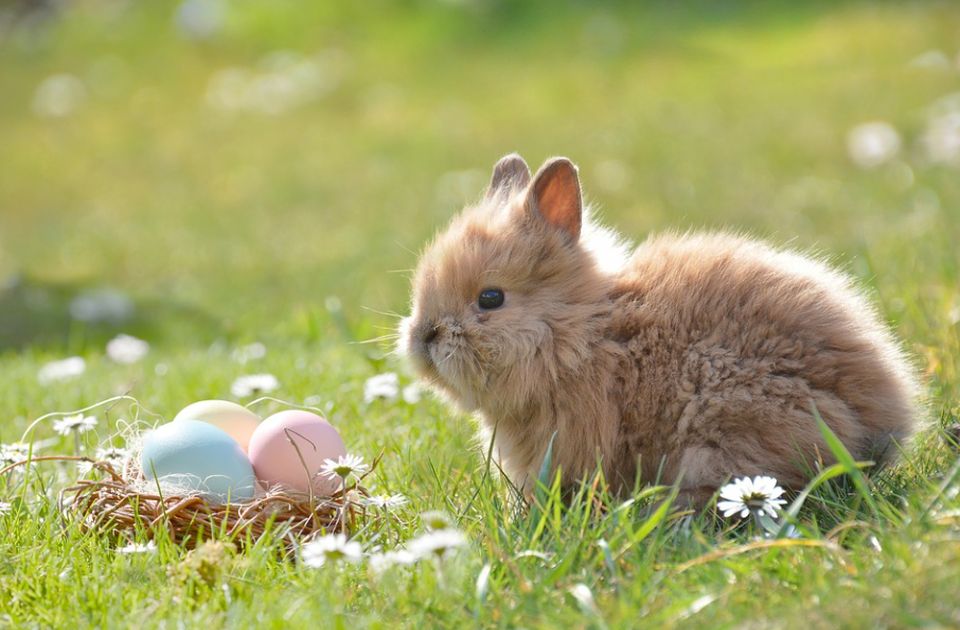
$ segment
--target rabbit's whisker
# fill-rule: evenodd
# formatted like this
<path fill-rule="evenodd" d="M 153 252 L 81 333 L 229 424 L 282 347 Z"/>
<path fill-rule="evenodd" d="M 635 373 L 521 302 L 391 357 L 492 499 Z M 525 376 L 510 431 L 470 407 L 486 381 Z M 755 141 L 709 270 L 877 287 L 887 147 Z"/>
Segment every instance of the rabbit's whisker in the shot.
<path fill-rule="evenodd" d="M 392 340 L 397 339 L 400 335 L 384 335 L 369 339 L 357 341 L 352 341 L 348 343 L 351 345 L 357 345 L 372 344 L 377 343 L 388 340 Z"/>
<path fill-rule="evenodd" d="M 380 315 L 401 319 L 405 316 L 391 311 L 382 311 L 366 306 L 360 306 L 361 309 Z"/>

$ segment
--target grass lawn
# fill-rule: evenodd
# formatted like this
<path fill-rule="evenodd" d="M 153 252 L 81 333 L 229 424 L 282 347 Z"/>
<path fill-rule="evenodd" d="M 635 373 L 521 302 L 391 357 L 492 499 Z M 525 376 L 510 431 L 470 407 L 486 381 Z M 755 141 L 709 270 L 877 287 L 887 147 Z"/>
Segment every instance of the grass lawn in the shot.
<path fill-rule="evenodd" d="M 960 6 L 946 2 L 557 3 L 459 2 L 228 2 L 209 15 L 209 3 L 87 1 L 45 18 L 33 12 L 13 22 L 9 2 L 0 5 L 0 441 L 14 443 L 33 420 L 50 412 L 76 410 L 122 394 L 131 397 L 94 410 L 99 426 L 80 437 L 83 454 L 114 443 L 131 422 L 151 424 L 204 397 L 251 402 L 230 392 L 237 376 L 269 372 L 281 383 L 271 397 L 322 408 L 355 454 L 384 457 L 368 483 L 376 493 L 403 493 L 410 503 L 355 533 L 365 551 L 394 548 L 424 531 L 419 514 L 436 509 L 451 515 L 470 544 L 444 563 L 424 562 L 375 575 L 368 562 L 312 568 L 276 558 L 280 543 L 264 541 L 243 553 L 208 545 L 204 561 L 160 537 L 155 552 L 121 554 L 108 536 L 94 535 L 57 512 L 56 493 L 79 474 L 74 464 L 43 463 L 0 479 L 0 498 L 11 508 L 0 516 L 0 624 L 21 627 L 154 626 L 221 627 L 953 627 L 960 626 L 960 474 L 943 429 L 960 420 Z M 870 493 L 843 476 L 815 488 L 797 515 L 798 538 L 764 539 L 756 525 L 658 510 L 663 492 L 618 504 L 588 484 L 567 508 L 546 488 L 531 511 L 512 510 L 508 487 L 486 464 L 471 423 L 432 398 L 364 401 L 366 378 L 396 371 L 402 387 L 413 381 L 387 342 L 360 343 L 390 333 L 407 303 L 408 273 L 422 244 L 465 202 L 480 195 L 494 160 L 515 149 L 536 165 L 552 154 L 567 154 L 579 164 L 586 194 L 607 221 L 637 240 L 656 229 L 726 227 L 824 254 L 863 281 L 914 358 L 928 391 L 928 426 L 899 466 L 869 479 Z M 858 165 L 849 152 L 850 130 L 873 120 L 893 126 L 900 145 L 868 145 Z M 148 356 L 132 365 L 109 360 L 104 344 L 121 332 L 149 341 Z M 74 453 L 74 437 L 57 437 L 50 418 L 33 429 L 39 454 Z M 84 373 L 62 381 L 37 379 L 42 366 L 70 355 L 85 359 Z M 253 407 L 266 415 L 284 406 L 267 400 Z M 256 341 L 266 356 L 243 354 Z"/>

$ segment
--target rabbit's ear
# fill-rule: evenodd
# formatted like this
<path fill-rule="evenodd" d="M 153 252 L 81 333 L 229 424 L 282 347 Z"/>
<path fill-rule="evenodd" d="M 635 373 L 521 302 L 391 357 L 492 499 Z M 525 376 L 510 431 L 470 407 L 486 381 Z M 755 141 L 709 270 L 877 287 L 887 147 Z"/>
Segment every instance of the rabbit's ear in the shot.
<path fill-rule="evenodd" d="M 515 152 L 501 158 L 494 167 L 493 174 L 486 194 L 487 198 L 493 197 L 503 188 L 522 189 L 526 187 L 530 180 L 530 173 L 529 168 L 521 156 Z"/>
<path fill-rule="evenodd" d="M 565 232 L 576 242 L 580 237 L 582 218 L 582 200 L 577 167 L 567 158 L 558 157 L 548 160 L 536 174 L 528 194 L 527 203 L 531 210 L 535 211 L 552 226 Z"/>

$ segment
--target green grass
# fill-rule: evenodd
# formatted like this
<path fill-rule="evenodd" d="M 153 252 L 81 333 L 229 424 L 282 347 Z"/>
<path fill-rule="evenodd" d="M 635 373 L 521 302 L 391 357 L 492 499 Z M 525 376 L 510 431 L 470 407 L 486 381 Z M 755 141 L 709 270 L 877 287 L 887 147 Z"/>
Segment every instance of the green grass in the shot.
<path fill-rule="evenodd" d="M 0 381 L 0 442 L 15 441 L 33 419 L 128 393 L 141 402 L 140 419 L 170 418 L 189 401 L 229 397 L 232 380 L 245 373 L 270 372 L 282 382 L 276 397 L 299 404 L 310 398 L 339 427 L 353 453 L 384 457 L 371 482 L 377 492 L 401 492 L 412 499 L 396 518 L 358 532 L 364 547 L 393 546 L 420 533 L 419 513 L 439 509 L 456 517 L 471 546 L 439 571 L 429 562 L 374 578 L 365 564 L 311 570 L 276 559 L 277 544 L 264 542 L 241 554 L 214 549 L 208 566 L 162 538 L 156 554 L 127 556 L 56 512 L 56 492 L 77 473 L 69 465 L 37 464 L 29 474 L 0 480 L 0 494 L 16 508 L 0 518 L 0 623 L 16 626 L 242 626 L 765 627 L 960 626 L 960 515 L 955 455 L 940 430 L 960 417 L 960 178 L 954 166 L 927 164 L 921 142 L 931 103 L 960 89 L 956 42 L 960 9 L 949 3 L 601 3 L 412 2 L 301 3 L 233 1 L 219 37 L 188 41 L 172 25 L 173 4 L 80 2 L 53 21 L 0 27 Z M 463 202 L 479 195 L 494 159 L 516 149 L 533 163 L 559 153 L 579 163 L 587 194 L 608 221 L 635 238 L 667 228 L 728 227 L 823 252 L 867 286 L 923 373 L 929 394 L 929 427 L 900 466 L 864 480 L 836 477 L 813 491 L 796 518 L 804 538 L 758 543 L 755 528 L 657 509 L 662 493 L 621 505 L 588 484 L 568 508 L 547 488 L 530 511 L 513 510 L 508 487 L 486 465 L 471 422 L 433 400 L 363 404 L 364 379 L 388 369 L 411 379 L 386 345 L 357 343 L 389 332 L 406 307 L 407 277 L 422 244 Z M 215 110 L 204 101 L 210 77 L 228 67 L 254 68 L 277 49 L 318 56 L 334 85 L 325 95 L 278 115 Z M 859 169 L 847 157 L 846 134 L 856 123 L 888 120 L 904 139 L 899 158 L 877 169 Z M 136 310 L 123 324 L 83 324 L 69 318 L 68 305 L 80 292 L 104 286 L 128 294 Z M 31 111 L 37 85 L 57 72 L 78 76 L 87 97 L 69 117 L 50 120 Z M 131 367 L 104 358 L 104 342 L 123 331 L 150 341 L 149 357 Z M 36 372 L 45 362 L 75 354 L 87 358 L 87 371 L 75 380 L 40 386 Z M 88 452 L 138 411 L 124 403 L 98 410 L 100 429 L 83 437 Z M 231 358 L 232 348 L 258 340 L 268 347 L 267 357 L 243 365 Z M 921 68 L 910 61 L 928 50 L 943 50 L 953 65 Z M 592 591 L 595 607 L 578 602 L 569 590 L 582 582 Z M 42 453 L 72 453 L 72 439 L 46 444 Z M 37 439 L 53 439 L 52 420 L 35 429 Z M 489 564 L 489 581 L 478 592 L 476 578 Z M 265 414 L 281 407 L 268 401 L 256 407 Z"/>

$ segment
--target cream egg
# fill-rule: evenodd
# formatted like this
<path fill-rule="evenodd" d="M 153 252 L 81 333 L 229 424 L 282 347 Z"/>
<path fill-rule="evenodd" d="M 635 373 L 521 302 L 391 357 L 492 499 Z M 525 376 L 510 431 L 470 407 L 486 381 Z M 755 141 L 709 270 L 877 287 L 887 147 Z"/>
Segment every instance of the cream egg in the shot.
<path fill-rule="evenodd" d="M 224 431 L 240 444 L 241 448 L 246 452 L 252 435 L 260 423 L 260 418 L 250 410 L 236 403 L 222 400 L 203 400 L 189 405 L 180 411 L 175 417 L 173 422 L 188 420 L 206 422 Z"/>

